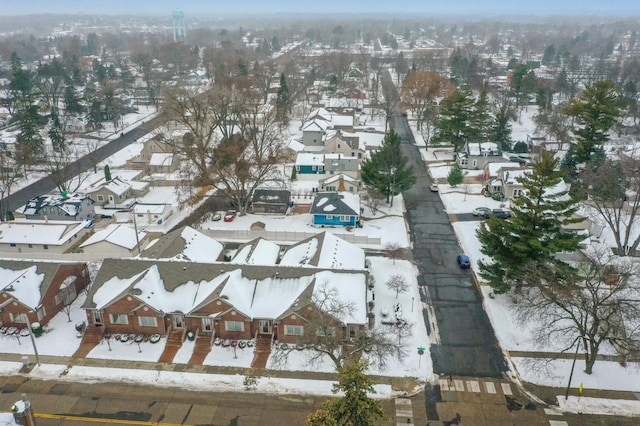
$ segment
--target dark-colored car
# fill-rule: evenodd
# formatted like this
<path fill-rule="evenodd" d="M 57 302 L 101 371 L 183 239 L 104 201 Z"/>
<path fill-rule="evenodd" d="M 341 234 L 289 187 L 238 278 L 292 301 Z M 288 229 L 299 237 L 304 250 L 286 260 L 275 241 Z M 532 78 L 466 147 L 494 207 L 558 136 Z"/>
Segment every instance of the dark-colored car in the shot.
<path fill-rule="evenodd" d="M 470 264 L 470 260 L 468 256 L 461 254 L 457 256 L 456 260 L 458 265 L 463 269 L 469 269 L 471 265 Z"/>
<path fill-rule="evenodd" d="M 232 222 L 235 218 L 237 214 L 237 211 L 233 210 L 230 210 L 226 212 L 223 218 L 224 222 Z"/>
<path fill-rule="evenodd" d="M 507 219 L 511 218 L 511 214 L 509 211 L 501 209 L 493 209 L 491 213 L 491 216 L 501 219 Z"/>

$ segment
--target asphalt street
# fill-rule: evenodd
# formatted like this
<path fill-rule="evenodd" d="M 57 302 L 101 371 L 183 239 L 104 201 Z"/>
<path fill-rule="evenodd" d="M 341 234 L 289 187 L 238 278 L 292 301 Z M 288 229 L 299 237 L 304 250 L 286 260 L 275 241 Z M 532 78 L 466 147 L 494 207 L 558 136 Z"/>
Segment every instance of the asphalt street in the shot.
<path fill-rule="evenodd" d="M 501 378 L 507 370 L 507 366 L 490 322 L 483 308 L 482 299 L 469 270 L 461 270 L 454 260 L 461 250 L 451 223 L 438 194 L 429 190 L 431 179 L 415 145 L 406 118 L 398 114 L 392 117 L 391 125 L 402 138 L 402 149 L 417 178 L 417 184 L 403 194 L 406 207 L 406 218 L 410 232 L 413 259 L 419 271 L 418 281 L 423 301 L 429 307 L 425 311 L 425 321 L 433 343 L 430 349 L 433 362 L 434 374 Z"/>

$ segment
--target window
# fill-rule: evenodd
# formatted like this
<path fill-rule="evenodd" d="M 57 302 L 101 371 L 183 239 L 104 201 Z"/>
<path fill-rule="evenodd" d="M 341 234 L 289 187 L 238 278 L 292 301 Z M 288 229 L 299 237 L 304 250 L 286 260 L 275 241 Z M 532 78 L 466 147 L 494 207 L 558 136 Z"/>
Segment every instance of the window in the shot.
<path fill-rule="evenodd" d="M 104 196 L 102 195 L 97 195 L 97 201 L 102 202 L 104 201 Z"/>
<path fill-rule="evenodd" d="M 328 336 L 333 336 L 334 334 L 334 328 L 332 327 L 318 327 L 316 331 L 316 335 L 319 336 L 323 337 Z"/>
<path fill-rule="evenodd" d="M 111 322 L 113 324 L 128 324 L 128 319 L 127 315 L 121 314 L 110 314 Z"/>
<path fill-rule="evenodd" d="M 350 217 L 348 216 L 343 215 L 339 217 L 341 222 L 346 222 L 350 221 Z"/>
<path fill-rule="evenodd" d="M 460 161 L 460 165 L 463 166 L 467 165 L 468 164 L 468 160 L 466 159 L 461 159 Z"/>
<path fill-rule="evenodd" d="M 513 193 L 514 197 L 519 196 L 525 195 L 524 194 L 524 193 L 522 189 L 514 189 Z"/>
<path fill-rule="evenodd" d="M 337 144 L 337 145 L 338 150 L 341 146 L 340 144 Z"/>
<path fill-rule="evenodd" d="M 49 249 L 48 245 L 43 245 L 43 249 L 48 250 Z"/>
<path fill-rule="evenodd" d="M 43 319 L 46 315 L 46 311 L 44 306 L 41 306 L 37 311 L 37 317 L 39 321 Z"/>
<path fill-rule="evenodd" d="M 144 316 L 140 316 L 139 319 L 139 325 L 145 327 L 157 327 L 157 322 L 156 317 Z"/>
<path fill-rule="evenodd" d="M 302 336 L 303 334 L 303 326 L 299 325 L 285 325 L 285 335 L 289 335 Z"/>
<path fill-rule="evenodd" d="M 473 161 L 473 167 L 477 167 L 477 161 L 475 158 Z"/>
<path fill-rule="evenodd" d="M 228 331 L 244 331 L 244 322 L 242 321 L 225 321 L 225 330 Z"/>
<path fill-rule="evenodd" d="M 14 243 L 10 243 L 10 247 L 16 247 L 16 244 Z"/>
<path fill-rule="evenodd" d="M 32 244 L 28 244 L 28 248 L 33 248 L 33 245 Z"/>
<path fill-rule="evenodd" d="M 326 215 L 326 219 L 328 220 L 332 220 L 333 219 L 333 215 Z"/>

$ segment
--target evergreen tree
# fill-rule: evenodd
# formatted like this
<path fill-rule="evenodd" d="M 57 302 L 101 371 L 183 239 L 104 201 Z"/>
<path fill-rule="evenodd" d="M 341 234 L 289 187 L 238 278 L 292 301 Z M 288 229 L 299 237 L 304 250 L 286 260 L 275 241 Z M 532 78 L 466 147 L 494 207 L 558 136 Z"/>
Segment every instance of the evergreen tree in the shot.
<path fill-rule="evenodd" d="M 475 142 L 480 142 L 489 141 L 492 134 L 492 118 L 489 109 L 489 104 L 486 92 L 482 91 L 475 103 L 473 109 L 469 122 L 470 132 L 468 139 Z"/>
<path fill-rule="evenodd" d="M 280 121 L 284 123 L 288 122 L 288 115 L 290 111 L 290 96 L 285 77 L 282 72 L 280 79 L 280 86 L 277 93 L 276 105 L 279 122 Z"/>
<path fill-rule="evenodd" d="M 35 164 L 38 158 L 40 158 L 44 152 L 44 142 L 39 132 L 40 120 L 37 105 L 31 105 L 21 113 L 19 123 L 19 132 L 16 138 L 16 161 L 18 165 L 24 168 L 26 173 L 26 167 Z"/>
<path fill-rule="evenodd" d="M 65 85 L 63 96 L 63 100 L 65 107 L 65 114 L 70 115 L 77 115 L 83 113 L 83 108 L 78 95 L 71 79 L 67 77 Z"/>
<path fill-rule="evenodd" d="M 413 173 L 413 168 L 407 165 L 407 158 L 402 155 L 400 146 L 401 142 L 401 137 L 392 130 L 387 133 L 379 150 L 372 153 L 370 159 L 366 160 L 362 163 L 361 172 L 362 179 L 364 183 L 379 190 L 387 196 L 387 201 L 393 207 L 393 197 L 408 189 L 415 184 L 416 178 Z"/>
<path fill-rule="evenodd" d="M 523 281 L 524 272 L 532 268 L 553 271 L 562 270 L 566 265 L 554 257 L 556 253 L 565 251 L 569 252 L 577 250 L 582 237 L 563 229 L 567 225 L 581 221 L 572 217 L 577 208 L 574 201 L 568 196 L 567 192 L 556 189 L 562 181 L 563 172 L 557 170 L 558 162 L 553 156 L 553 152 L 545 151 L 534 164 L 530 173 L 516 179 L 524 187 L 524 194 L 512 200 L 512 220 L 504 220 L 492 217 L 482 224 L 477 233 L 482 253 L 492 258 L 490 262 L 479 262 L 481 276 L 487 280 L 497 294 L 509 292 L 513 285 L 517 288 L 528 284 Z"/>
<path fill-rule="evenodd" d="M 470 120 L 473 114 L 473 110 L 474 102 L 469 91 L 456 90 L 441 102 L 440 112 L 435 131 L 434 142 L 450 142 L 454 144 L 458 152 L 464 145 L 471 133 Z"/>
<path fill-rule="evenodd" d="M 385 418 L 381 403 L 377 400 L 371 398 L 368 394 L 375 394 L 372 380 L 364 373 L 368 365 L 363 360 L 347 364 L 339 370 L 339 382 L 333 385 L 332 393 L 343 393 L 342 397 L 328 401 L 324 405 L 324 409 L 319 410 L 309 416 L 306 422 L 308 426 L 329 426 L 333 425 L 350 426 L 374 426 L 376 422 Z"/>
<path fill-rule="evenodd" d="M 110 180 L 111 182 L 112 178 L 110 170 L 110 167 L 107 163 L 104 168 L 105 181 L 109 182 Z"/>
<path fill-rule="evenodd" d="M 57 114 L 52 113 L 51 121 L 51 125 L 48 133 L 54 150 L 60 152 L 65 151 L 67 147 L 65 131 L 64 126 L 61 122 Z"/>
<path fill-rule="evenodd" d="M 585 163 L 592 161 L 594 156 L 599 159 L 603 157 L 603 144 L 609 140 L 608 133 L 622 115 L 621 109 L 626 105 L 624 98 L 616 86 L 610 80 L 602 80 L 586 86 L 581 96 L 573 100 L 568 106 L 563 109 L 564 114 L 578 119 L 579 123 L 573 130 L 577 141 L 575 145 L 574 157 L 573 161 L 578 164 Z"/>
<path fill-rule="evenodd" d="M 491 140 L 499 143 L 503 151 L 510 151 L 512 143 L 511 138 L 511 133 L 512 127 L 510 122 L 515 116 L 513 109 L 511 107 L 511 102 L 507 99 L 504 100 L 494 107 L 493 122 L 491 132 Z"/>
<path fill-rule="evenodd" d="M 464 177 L 460 165 L 457 161 L 453 163 L 453 164 L 447 178 L 448 183 L 453 187 L 454 187 L 462 183 L 463 183 Z"/>

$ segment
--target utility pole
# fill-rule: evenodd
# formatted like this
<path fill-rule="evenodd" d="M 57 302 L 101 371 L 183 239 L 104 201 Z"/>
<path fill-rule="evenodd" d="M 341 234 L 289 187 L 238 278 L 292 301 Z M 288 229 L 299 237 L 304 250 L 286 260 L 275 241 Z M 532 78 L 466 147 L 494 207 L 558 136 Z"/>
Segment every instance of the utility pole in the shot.
<path fill-rule="evenodd" d="M 141 254 L 140 253 L 140 245 L 138 233 L 136 217 L 135 206 L 131 209 L 133 218 L 134 227 L 135 237 L 136 239 L 136 243 L 137 255 Z"/>

